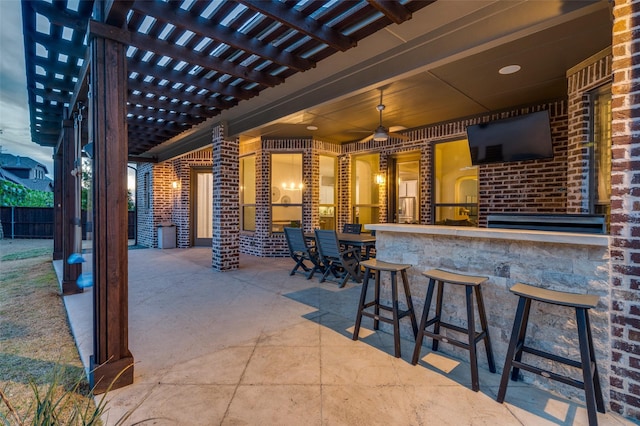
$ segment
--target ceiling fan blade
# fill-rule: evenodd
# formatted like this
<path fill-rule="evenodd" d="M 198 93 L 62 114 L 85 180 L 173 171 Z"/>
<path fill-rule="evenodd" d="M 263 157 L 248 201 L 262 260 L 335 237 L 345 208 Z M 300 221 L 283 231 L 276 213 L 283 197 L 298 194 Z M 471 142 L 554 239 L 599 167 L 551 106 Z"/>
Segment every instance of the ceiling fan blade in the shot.
<path fill-rule="evenodd" d="M 406 141 L 411 139 L 409 137 L 398 133 L 390 132 L 389 135 L 390 137 L 400 139 Z"/>

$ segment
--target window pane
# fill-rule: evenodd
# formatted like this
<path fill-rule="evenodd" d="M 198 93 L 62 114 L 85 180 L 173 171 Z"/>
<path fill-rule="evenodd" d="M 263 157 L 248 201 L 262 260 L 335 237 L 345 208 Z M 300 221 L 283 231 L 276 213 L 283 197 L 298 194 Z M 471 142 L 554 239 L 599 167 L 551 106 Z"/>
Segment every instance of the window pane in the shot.
<path fill-rule="evenodd" d="M 255 162 L 256 164 L 255 156 L 251 156 L 249 157 L 245 157 L 241 159 L 240 168 L 241 199 L 240 200 L 241 204 L 255 204 L 256 200 L 256 183 L 255 175 L 256 177 Z"/>
<path fill-rule="evenodd" d="M 272 232 L 283 232 L 285 226 L 289 226 L 300 227 L 302 220 L 302 206 L 280 206 L 274 205 L 272 208 Z"/>
<path fill-rule="evenodd" d="M 249 206 L 242 206 L 242 229 L 246 231 L 255 231 L 256 208 L 253 204 Z"/>
<path fill-rule="evenodd" d="M 379 222 L 379 185 L 376 180 L 376 176 L 379 172 L 379 154 L 369 154 L 355 157 L 354 160 L 352 176 L 352 200 L 354 208 L 352 219 L 355 223 L 367 224 Z"/>
<path fill-rule="evenodd" d="M 240 158 L 240 200 L 242 217 L 241 218 L 242 230 L 249 231 L 255 231 L 256 209 L 255 210 L 256 194 L 256 160 L 254 155 L 251 156 Z"/>
<path fill-rule="evenodd" d="M 379 172 L 379 154 L 370 154 L 356 157 L 354 163 L 354 181 L 355 185 L 354 196 L 354 205 L 365 204 L 378 204 L 379 200 L 379 189 L 374 176 Z"/>
<path fill-rule="evenodd" d="M 477 205 L 478 195 L 477 166 L 472 166 L 470 153 L 468 144 L 465 140 L 435 144 L 434 173 L 434 186 L 435 200 L 434 211 L 436 224 L 453 225 L 477 225 L 478 213 Z"/>
<path fill-rule="evenodd" d="M 603 93 L 596 98 L 594 104 L 594 140 L 595 156 L 596 160 L 595 164 L 596 192 L 595 198 L 596 204 L 610 204 L 611 188 L 611 93 Z"/>
<path fill-rule="evenodd" d="M 271 191 L 271 204 L 302 204 L 302 194 L 304 189 L 304 185 L 302 177 L 302 154 L 296 153 L 291 154 L 271 154 L 271 180 L 272 186 Z"/>

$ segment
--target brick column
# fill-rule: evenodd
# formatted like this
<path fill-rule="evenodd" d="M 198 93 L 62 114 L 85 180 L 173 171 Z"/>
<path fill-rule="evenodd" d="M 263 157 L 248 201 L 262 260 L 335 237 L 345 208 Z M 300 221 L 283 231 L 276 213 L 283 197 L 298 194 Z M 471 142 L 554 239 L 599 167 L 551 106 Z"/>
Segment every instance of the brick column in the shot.
<path fill-rule="evenodd" d="M 612 50 L 613 54 L 612 67 L 614 77 L 612 91 L 612 179 L 611 212 L 611 240 L 610 244 L 612 304 L 611 308 L 612 342 L 610 388 L 610 409 L 623 415 L 640 420 L 640 302 L 640 220 L 640 112 L 640 99 L 637 94 L 640 89 L 640 59 L 638 29 L 638 13 L 640 9 L 640 0 L 616 0 L 613 11 L 614 17 Z"/>
<path fill-rule="evenodd" d="M 224 135 L 224 124 L 219 124 L 213 127 L 213 206 L 212 267 L 218 271 L 236 270 L 239 266 L 239 144 L 237 140 L 227 140 Z"/>
<path fill-rule="evenodd" d="M 351 188 L 350 183 L 351 179 L 352 155 L 344 155 L 338 157 L 338 183 L 337 187 L 338 195 L 337 201 L 338 205 L 338 214 L 336 226 L 336 230 L 341 230 L 345 223 L 350 223 L 353 221 L 351 207 Z"/>

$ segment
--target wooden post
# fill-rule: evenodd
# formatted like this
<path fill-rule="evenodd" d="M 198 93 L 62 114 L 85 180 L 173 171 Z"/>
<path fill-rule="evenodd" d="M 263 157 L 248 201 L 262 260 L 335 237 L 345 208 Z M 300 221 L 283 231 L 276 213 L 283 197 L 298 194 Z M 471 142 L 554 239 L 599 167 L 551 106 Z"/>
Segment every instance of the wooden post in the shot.
<path fill-rule="evenodd" d="M 63 251 L 63 222 L 62 205 L 63 167 L 63 158 L 61 153 L 57 150 L 53 156 L 54 162 L 54 233 L 53 238 L 54 242 L 53 251 L 53 260 L 60 260 L 64 258 Z"/>
<path fill-rule="evenodd" d="M 94 350 L 91 381 L 96 394 L 133 383 L 133 357 L 128 348 L 128 288 L 127 213 L 127 170 L 128 148 L 126 116 L 127 77 L 124 45 L 115 41 L 93 36 L 90 41 L 91 55 L 91 90 L 90 129 L 94 146 L 94 168 L 93 172 L 94 210 L 93 270 L 94 274 Z"/>
<path fill-rule="evenodd" d="M 62 291 L 63 295 L 81 293 L 82 289 L 76 285 L 77 279 L 81 272 L 82 268 L 82 264 L 70 264 L 66 261 L 75 250 L 76 226 L 80 221 L 80 217 L 75 218 L 77 197 L 81 195 L 76 193 L 76 178 L 72 173 L 76 167 L 74 129 L 72 120 L 64 120 L 63 124 L 62 147 L 62 207 L 61 212 L 62 218 L 61 222 L 62 226 L 62 250 L 63 268 Z"/>

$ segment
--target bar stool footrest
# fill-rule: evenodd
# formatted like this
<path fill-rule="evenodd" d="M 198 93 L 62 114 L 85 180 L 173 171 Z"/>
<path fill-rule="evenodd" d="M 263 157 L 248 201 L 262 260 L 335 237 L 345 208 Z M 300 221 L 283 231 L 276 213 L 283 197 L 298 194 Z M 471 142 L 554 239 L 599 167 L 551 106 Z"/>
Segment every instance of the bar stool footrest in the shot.
<path fill-rule="evenodd" d="M 444 343 L 449 343 L 454 345 L 468 350 L 470 348 L 468 343 L 439 334 L 438 334 L 425 330 L 423 332 L 424 335 L 436 340 L 441 341 Z M 456 331 L 463 334 L 468 335 L 468 329 L 448 323 L 440 322 L 440 327 Z M 481 332 L 475 331 L 474 341 L 476 344 L 482 340 L 485 336 L 486 332 L 481 330 Z M 436 321 L 436 317 L 429 322 L 427 322 L 427 327 L 432 323 Z"/>
<path fill-rule="evenodd" d="M 528 371 L 537 375 L 563 383 L 584 390 L 585 386 L 583 381 L 572 378 L 568 376 L 558 374 L 526 363 L 520 362 L 514 360 L 512 363 L 513 368 L 516 368 Z"/>
<path fill-rule="evenodd" d="M 368 312 L 363 310 L 361 314 L 364 316 L 391 324 L 393 324 L 393 318 L 384 317 L 376 314 L 372 312 Z M 411 310 L 398 310 L 398 320 L 408 315 L 411 315 Z M 387 306 L 379 305 L 379 309 L 387 311 L 392 313 L 392 308 Z M 366 309 L 366 304 L 365 307 Z"/>
<path fill-rule="evenodd" d="M 538 357 L 548 359 L 560 363 L 573 367 L 578 368 L 582 368 L 581 362 L 571 359 L 537 349 L 531 347 L 525 346 L 521 346 L 520 351 L 524 353 L 528 353 L 534 355 Z"/>

